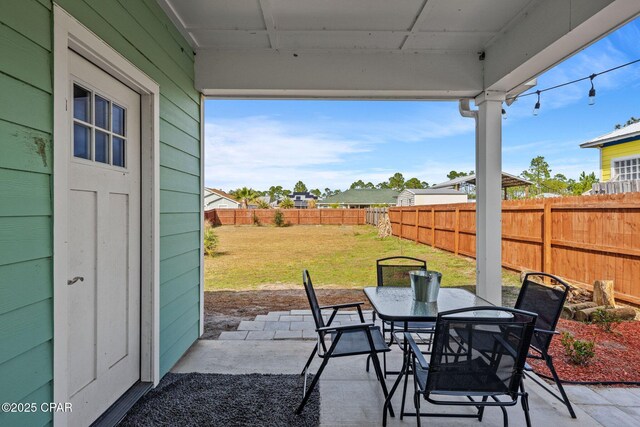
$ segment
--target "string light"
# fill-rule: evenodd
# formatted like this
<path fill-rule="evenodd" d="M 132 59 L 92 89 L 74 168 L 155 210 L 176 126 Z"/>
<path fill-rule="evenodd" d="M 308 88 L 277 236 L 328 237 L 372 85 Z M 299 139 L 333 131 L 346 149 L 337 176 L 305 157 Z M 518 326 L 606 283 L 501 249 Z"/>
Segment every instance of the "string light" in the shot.
<path fill-rule="evenodd" d="M 594 105 L 595 103 L 596 90 L 593 83 L 595 77 L 635 64 L 640 62 L 640 58 L 627 63 L 593 74 L 557 85 L 542 89 L 506 98 L 506 100 L 512 100 L 514 103 L 517 99 L 529 96 L 537 95 L 537 101 L 533 110 L 533 115 L 536 116 L 539 114 L 540 106 L 540 97 L 541 93 L 549 91 L 573 84 L 583 81 L 590 80 L 591 88 L 588 93 L 589 99 L 589 105 Z M 506 118 L 506 112 L 503 107 L 503 118 Z"/>
<path fill-rule="evenodd" d="M 507 118 L 507 113 L 505 109 L 503 107 L 502 109 L 502 116 L 503 120 L 506 120 Z"/>
<path fill-rule="evenodd" d="M 533 110 L 533 114 L 534 116 L 538 116 L 539 115 L 540 107 L 540 95 L 541 91 L 539 90 L 537 91 L 536 91 L 538 98 Z"/>

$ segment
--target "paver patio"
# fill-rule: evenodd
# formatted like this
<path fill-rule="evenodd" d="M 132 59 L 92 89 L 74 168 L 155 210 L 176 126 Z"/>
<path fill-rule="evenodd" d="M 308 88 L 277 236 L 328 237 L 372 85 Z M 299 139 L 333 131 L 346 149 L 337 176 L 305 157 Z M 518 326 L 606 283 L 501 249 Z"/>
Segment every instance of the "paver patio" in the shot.
<path fill-rule="evenodd" d="M 238 331 L 224 332 L 218 340 L 202 340 L 196 343 L 174 368 L 173 372 L 180 373 L 193 372 L 242 374 L 251 373 L 298 374 L 315 344 L 315 329 L 305 317 L 311 315 L 309 310 L 293 310 L 288 312 L 272 312 L 253 321 L 242 322 Z M 640 425 L 640 389 L 628 388 L 604 388 L 581 386 L 566 386 L 567 390 L 578 416 L 576 420 L 570 418 L 565 407 L 530 380 L 526 380 L 525 385 L 530 395 L 531 417 L 533 426 L 574 426 L 587 427 L 594 426 L 617 427 Z M 381 426 L 383 397 L 374 373 L 365 371 L 365 356 L 331 360 L 320 380 L 321 406 L 321 426 Z M 424 419 L 425 424 L 441 426 L 477 425 L 488 426 L 502 426 L 502 417 L 499 408 L 488 408 L 481 424 L 473 419 L 446 418 Z M 510 425 L 525 425 L 522 408 L 518 405 L 508 408 Z M 408 417 L 401 421 L 397 416 L 389 419 L 389 426 L 415 426 L 415 418 Z M 388 356 L 388 363 L 400 366 L 400 352 L 396 348 Z M 352 312 L 342 317 L 340 321 L 346 323 L 359 321 L 356 313 Z M 401 394 L 400 388 L 393 398 L 394 409 L 399 413 Z M 457 412 L 459 408 L 437 407 L 438 412 Z M 268 329 L 275 324 L 280 328 L 305 325 L 303 329 Z M 314 372 L 320 364 L 317 357 L 309 371 Z M 391 374 L 386 381 L 390 387 L 395 377 Z M 251 365 L 237 362 L 251 357 Z M 423 407 L 427 411 L 435 409 L 426 402 Z M 365 319 L 371 319 L 371 312 L 365 312 Z"/>

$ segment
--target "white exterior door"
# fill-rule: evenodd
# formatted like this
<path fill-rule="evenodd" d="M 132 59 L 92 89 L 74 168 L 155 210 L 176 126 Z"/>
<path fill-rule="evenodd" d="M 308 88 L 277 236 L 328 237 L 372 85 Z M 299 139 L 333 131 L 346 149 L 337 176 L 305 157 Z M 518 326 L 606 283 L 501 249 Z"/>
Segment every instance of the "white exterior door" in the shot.
<path fill-rule="evenodd" d="M 69 125 L 71 129 L 68 190 L 68 273 L 67 328 L 68 400 L 73 404 L 73 412 L 69 414 L 69 425 L 89 425 L 135 383 L 140 380 L 140 95 L 78 55 L 70 51 L 69 76 Z"/>

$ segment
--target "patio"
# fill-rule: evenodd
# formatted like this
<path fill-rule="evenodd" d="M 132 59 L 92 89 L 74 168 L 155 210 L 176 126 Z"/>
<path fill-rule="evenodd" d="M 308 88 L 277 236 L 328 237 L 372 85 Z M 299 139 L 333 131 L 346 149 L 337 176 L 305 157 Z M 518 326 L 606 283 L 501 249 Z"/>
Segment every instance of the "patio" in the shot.
<path fill-rule="evenodd" d="M 262 373 L 267 374 L 298 374 L 316 341 L 300 339 L 300 335 L 310 334 L 306 317 L 311 313 L 306 310 L 293 310 L 289 312 L 273 312 L 242 324 L 239 331 L 225 333 L 217 340 L 199 340 L 172 369 L 173 373 L 188 373 L 193 372 L 235 374 Z M 584 386 L 566 386 L 578 417 L 572 420 L 563 406 L 530 380 L 524 382 L 530 396 L 531 417 L 533 425 L 564 426 L 631 426 L 640 424 L 640 389 L 620 388 L 591 388 Z M 382 422 L 382 408 L 384 400 L 373 371 L 367 373 L 364 368 L 366 356 L 330 360 L 320 380 L 320 426 L 379 426 Z M 502 417 L 498 408 L 489 408 L 481 425 L 488 426 L 502 426 Z M 520 405 L 507 409 L 511 425 L 525 425 Z M 461 419 L 438 418 L 424 421 L 441 426 L 462 425 Z M 415 418 L 407 417 L 401 421 L 396 413 L 396 418 L 389 418 L 388 426 L 415 425 Z M 396 349 L 388 356 L 388 363 L 400 366 L 400 352 Z M 399 389 L 393 399 L 394 408 L 399 412 L 401 393 Z M 354 311 L 337 320 L 347 323 L 355 320 L 350 318 Z M 320 366 L 317 357 L 309 370 L 313 372 Z M 251 364 L 236 362 L 246 359 L 248 355 L 253 355 Z M 441 407 L 437 410 L 452 412 L 458 408 Z M 387 381 L 389 388 L 396 376 L 389 375 Z M 465 425 L 475 425 L 477 420 L 465 421 Z M 285 325 L 291 327 L 288 334 L 283 334 Z M 283 330 L 264 330 L 279 327 Z M 433 408 L 426 404 L 427 411 Z"/>

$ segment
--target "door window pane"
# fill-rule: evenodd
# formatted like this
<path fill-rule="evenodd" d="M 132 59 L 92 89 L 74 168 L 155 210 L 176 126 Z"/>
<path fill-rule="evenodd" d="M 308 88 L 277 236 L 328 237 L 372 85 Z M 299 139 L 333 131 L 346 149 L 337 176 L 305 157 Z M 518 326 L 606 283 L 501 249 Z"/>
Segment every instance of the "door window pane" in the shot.
<path fill-rule="evenodd" d="M 76 123 L 74 126 L 73 144 L 74 150 L 74 156 L 79 158 L 90 159 L 91 157 L 91 153 L 90 149 L 91 145 L 91 133 L 90 128 Z"/>
<path fill-rule="evenodd" d="M 77 85 L 74 85 L 73 95 L 74 97 L 73 105 L 74 111 L 74 118 L 87 122 L 90 122 L 90 92 L 87 90 Z"/>
<path fill-rule="evenodd" d="M 96 130 L 95 135 L 95 161 L 103 163 L 109 163 L 109 134 Z"/>
<path fill-rule="evenodd" d="M 113 158 L 112 164 L 115 166 L 125 167 L 125 140 L 121 138 L 113 136 L 112 148 Z"/>
<path fill-rule="evenodd" d="M 109 101 L 101 97 L 96 95 L 95 98 L 95 124 L 96 126 L 109 131 Z"/>
<path fill-rule="evenodd" d="M 123 108 L 113 104 L 112 109 L 112 118 L 113 116 L 112 131 L 115 133 L 120 135 L 125 136 L 125 112 Z"/>

